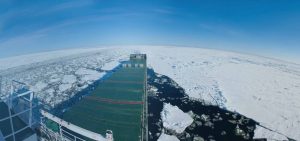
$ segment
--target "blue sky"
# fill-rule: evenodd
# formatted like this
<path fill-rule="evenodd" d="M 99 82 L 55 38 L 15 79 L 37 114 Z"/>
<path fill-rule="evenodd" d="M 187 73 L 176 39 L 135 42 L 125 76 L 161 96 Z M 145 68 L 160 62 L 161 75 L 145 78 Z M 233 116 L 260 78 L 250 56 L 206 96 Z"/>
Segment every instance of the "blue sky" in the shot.
<path fill-rule="evenodd" d="M 34 1 L 28 0 L 24 1 L 20 0 L 0 0 L 0 58 L 43 51 L 83 47 L 93 47 L 105 45 L 168 45 L 189 46 L 227 50 L 261 55 L 290 61 L 300 63 L 300 0 L 183 0 L 94 0 L 68 1 L 50 0 Z"/>

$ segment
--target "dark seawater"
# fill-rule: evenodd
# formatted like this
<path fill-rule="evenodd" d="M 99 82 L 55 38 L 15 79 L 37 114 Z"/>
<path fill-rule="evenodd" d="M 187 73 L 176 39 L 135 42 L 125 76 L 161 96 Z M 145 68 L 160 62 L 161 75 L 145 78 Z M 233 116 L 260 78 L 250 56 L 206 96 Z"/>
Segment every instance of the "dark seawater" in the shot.
<path fill-rule="evenodd" d="M 194 122 L 190 126 L 186 128 L 184 132 L 179 134 L 173 131 L 164 128 L 165 133 L 170 135 L 174 135 L 182 141 L 205 140 L 214 141 L 244 141 L 253 140 L 254 132 L 257 122 L 244 116 L 237 113 L 233 112 L 220 108 L 217 106 L 204 105 L 204 104 L 198 101 L 189 99 L 189 98 L 185 93 L 184 89 L 179 86 L 172 80 L 168 77 L 163 75 L 159 75 L 155 73 L 152 69 L 148 69 L 148 111 L 149 115 L 148 119 L 149 139 L 151 141 L 156 141 L 160 135 L 162 131 L 163 127 L 160 114 L 163 109 L 163 103 L 169 103 L 174 106 L 176 106 L 184 112 L 192 111 L 196 115 L 193 116 Z M 149 91 L 150 87 L 154 87 L 158 89 L 157 95 Z"/>
<path fill-rule="evenodd" d="M 188 95 L 186 95 L 184 89 L 179 86 L 173 80 L 166 76 L 156 74 L 153 69 L 148 69 L 148 87 L 154 87 L 158 89 L 158 95 L 148 93 L 148 114 L 149 112 L 148 121 L 148 129 L 151 134 L 149 137 L 149 141 L 156 141 L 162 132 L 163 126 L 160 114 L 163 109 L 163 103 L 169 103 L 174 106 L 176 106 L 183 111 L 186 112 L 192 111 L 195 115 L 194 117 L 194 122 L 188 127 L 187 127 L 183 133 L 178 134 L 173 131 L 164 128 L 165 133 L 170 135 L 174 135 L 182 141 L 191 141 L 200 137 L 205 140 L 228 141 L 245 141 L 252 140 L 254 134 L 254 130 L 257 123 L 253 120 L 234 112 L 229 111 L 220 108 L 216 106 L 205 105 L 198 101 L 189 99 Z M 103 81 L 111 76 L 121 66 L 119 66 L 112 70 L 113 71 L 108 71 L 106 75 L 102 78 L 96 81 L 83 90 L 77 93 L 73 97 L 68 100 L 61 103 L 52 108 L 48 111 L 59 117 L 63 117 L 63 113 L 79 101 L 83 97 L 90 94 L 94 89 L 98 85 Z M 236 128 L 238 122 L 239 128 L 243 131 L 244 135 L 236 135 Z M 204 117 L 208 120 L 204 120 L 203 116 Z"/>

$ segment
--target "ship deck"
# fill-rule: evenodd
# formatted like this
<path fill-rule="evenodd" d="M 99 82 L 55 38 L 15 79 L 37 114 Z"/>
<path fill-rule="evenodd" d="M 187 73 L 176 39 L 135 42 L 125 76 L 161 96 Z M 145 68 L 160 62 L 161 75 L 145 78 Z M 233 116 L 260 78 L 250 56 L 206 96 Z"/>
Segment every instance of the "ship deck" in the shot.
<path fill-rule="evenodd" d="M 143 133 L 143 118 L 145 98 L 146 90 L 145 92 L 146 84 L 146 60 L 140 59 L 132 59 L 125 63 L 127 64 L 131 64 L 131 66 L 121 67 L 117 68 L 115 72 L 109 77 L 98 85 L 93 91 L 92 93 L 86 96 L 81 100 L 73 106 L 63 115 L 63 119 L 71 123 L 91 131 L 105 135 L 106 130 L 113 130 L 113 136 L 115 141 L 123 140 L 138 141 L 142 139 Z M 141 66 L 137 66 L 134 64 L 144 64 Z"/>

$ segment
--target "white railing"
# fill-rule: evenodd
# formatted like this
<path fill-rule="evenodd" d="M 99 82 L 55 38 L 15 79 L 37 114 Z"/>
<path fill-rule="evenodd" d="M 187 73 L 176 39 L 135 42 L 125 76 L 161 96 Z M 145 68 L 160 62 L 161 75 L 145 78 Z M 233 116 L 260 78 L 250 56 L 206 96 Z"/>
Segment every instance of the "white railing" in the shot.
<path fill-rule="evenodd" d="M 64 137 L 69 139 L 71 141 L 87 141 L 83 139 L 74 135 L 69 132 L 65 131 L 66 130 L 61 129 Z"/>
<path fill-rule="evenodd" d="M 11 126 L 6 128 L 11 128 L 11 133 L 10 133 L 7 135 L 2 135 L 4 139 L 6 139 L 10 137 L 13 137 L 13 140 L 15 141 L 15 135 L 20 132 L 28 128 L 28 127 L 31 128 L 34 123 L 33 119 L 32 118 L 32 110 L 35 106 L 34 107 L 32 101 L 34 95 L 32 91 L 28 90 L 24 92 L 20 93 L 18 93 L 14 90 L 16 90 L 15 85 L 24 85 L 24 84 L 16 81 L 12 81 L 11 87 L 11 91 L 9 95 L 1 97 L 0 102 L 2 102 L 6 104 L 8 113 L 8 116 L 1 119 L 0 118 L 0 122 L 4 122 L 4 121 L 9 119 L 10 125 Z M 18 117 L 26 123 L 27 125 L 20 129 L 16 130 L 15 131 L 14 126 L 13 119 L 14 117 Z M 26 107 L 25 105 L 21 105 L 24 107 L 22 109 L 18 109 L 12 105 L 13 100 L 16 100 L 14 99 L 21 100 L 25 100 L 29 105 Z M 21 118 L 23 114 L 28 113 L 28 117 L 25 119 L 26 118 Z M 24 97 L 28 95 L 29 95 L 29 99 Z M 1 88 L 0 90 L 1 92 Z"/>
<path fill-rule="evenodd" d="M 85 140 L 64 130 L 60 127 L 63 127 L 72 131 L 85 137 L 98 141 L 113 141 L 113 138 L 110 139 L 108 138 L 103 137 L 102 135 L 85 129 L 71 123 L 64 121 L 64 120 L 57 117 L 43 110 L 41 110 L 41 114 L 46 118 L 52 121 L 57 123 L 59 125 L 60 129 L 60 133 L 59 133 L 62 138 L 72 139 L 70 138 L 73 137 L 74 140 L 80 140 L 84 141 Z M 66 133 L 69 135 L 71 135 L 71 137 L 65 137 L 66 135 L 63 134 Z"/>

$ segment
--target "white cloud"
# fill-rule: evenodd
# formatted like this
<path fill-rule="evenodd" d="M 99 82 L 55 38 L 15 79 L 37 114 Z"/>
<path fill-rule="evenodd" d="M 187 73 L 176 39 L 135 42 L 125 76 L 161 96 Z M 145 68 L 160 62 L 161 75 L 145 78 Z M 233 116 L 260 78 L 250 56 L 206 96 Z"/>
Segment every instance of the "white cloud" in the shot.
<path fill-rule="evenodd" d="M 69 9 L 82 7 L 91 5 L 92 3 L 93 5 L 93 1 L 91 0 L 81 0 L 77 1 L 71 1 L 62 3 L 49 8 L 49 9 L 44 10 L 38 13 L 35 14 L 40 15 L 45 15 L 50 13 L 59 12 L 63 10 Z"/>
<path fill-rule="evenodd" d="M 13 47 L 21 45 L 24 45 L 33 41 L 35 41 L 40 38 L 45 36 L 45 34 L 27 34 L 23 35 L 11 38 L 2 42 L 0 42 L 0 49 L 8 48 L 9 47 Z"/>

